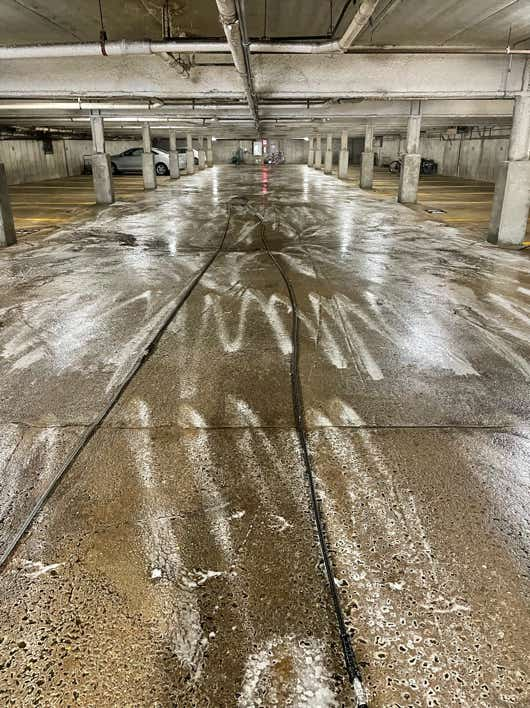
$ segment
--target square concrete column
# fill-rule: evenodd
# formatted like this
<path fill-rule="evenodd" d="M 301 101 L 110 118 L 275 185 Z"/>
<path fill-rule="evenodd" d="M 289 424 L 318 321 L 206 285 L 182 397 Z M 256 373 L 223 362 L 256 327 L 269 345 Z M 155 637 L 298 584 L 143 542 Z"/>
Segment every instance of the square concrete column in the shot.
<path fill-rule="evenodd" d="M 332 169 L 333 157 L 332 146 L 333 136 L 328 134 L 326 142 L 326 148 L 324 168 L 324 174 L 332 174 Z"/>
<path fill-rule="evenodd" d="M 209 167 L 213 167 L 214 162 L 213 155 L 213 141 L 212 136 L 207 136 L 207 143 L 206 158 L 207 166 Z"/>
<path fill-rule="evenodd" d="M 104 124 L 102 115 L 91 115 L 90 120 L 92 136 L 93 150 L 91 161 L 92 174 L 96 203 L 101 204 L 108 204 L 113 203 L 115 198 L 113 186 L 111 162 L 110 157 L 105 151 Z"/>
<path fill-rule="evenodd" d="M 187 166 L 186 170 L 187 174 L 194 174 L 195 170 L 195 165 L 193 149 L 193 139 L 191 134 L 187 134 L 186 141 L 187 139 L 187 153 L 186 151 L 187 159 Z"/>
<path fill-rule="evenodd" d="M 341 136 L 341 147 L 339 156 L 338 177 L 341 179 L 346 179 L 348 171 L 349 162 L 348 139 L 348 131 L 342 131 Z"/>
<path fill-rule="evenodd" d="M 177 148 L 177 136 L 175 130 L 169 130 L 169 159 L 170 179 L 178 179 L 180 175 L 179 154 Z"/>
<path fill-rule="evenodd" d="M 365 128 L 365 133 L 364 150 L 361 155 L 361 164 L 359 184 L 362 189 L 372 189 L 373 183 L 374 161 L 373 143 L 374 133 L 373 127 L 371 124 L 367 124 Z"/>
<path fill-rule="evenodd" d="M 8 191 L 7 177 L 4 165 L 0 162 L 0 247 L 10 246 L 16 243 L 16 235 L 13 216 Z"/>
<path fill-rule="evenodd" d="M 199 143 L 198 150 L 198 157 L 199 165 L 198 163 L 199 170 L 204 170 L 206 167 L 206 153 L 204 149 L 204 137 L 199 135 L 198 142 Z"/>
<path fill-rule="evenodd" d="M 154 159 L 154 155 L 152 151 L 150 127 L 148 123 L 144 123 L 142 130 L 143 153 L 142 158 L 142 169 L 144 185 L 144 189 L 149 190 L 157 188 Z"/>
<path fill-rule="evenodd" d="M 314 167 L 319 170 L 322 169 L 322 148 L 321 135 L 316 135 L 316 143 L 314 163 Z"/>
<path fill-rule="evenodd" d="M 527 92 L 515 97 L 512 126 L 507 161 L 501 163 L 497 175 L 488 235 L 488 241 L 504 245 L 518 245 L 525 241 L 530 205 L 530 98 L 529 85 L 530 63 L 527 59 L 526 77 L 523 86 Z"/>
<path fill-rule="evenodd" d="M 314 138 L 310 136 L 308 146 L 308 161 L 307 163 L 309 167 L 313 166 L 315 158 L 314 145 Z"/>
<path fill-rule="evenodd" d="M 411 104 L 407 130 L 406 147 L 406 152 L 403 157 L 400 175 L 400 181 L 398 195 L 398 201 L 402 203 L 415 203 L 417 200 L 417 194 L 421 163 L 421 156 L 419 153 L 421 122 L 421 101 L 412 101 Z"/>

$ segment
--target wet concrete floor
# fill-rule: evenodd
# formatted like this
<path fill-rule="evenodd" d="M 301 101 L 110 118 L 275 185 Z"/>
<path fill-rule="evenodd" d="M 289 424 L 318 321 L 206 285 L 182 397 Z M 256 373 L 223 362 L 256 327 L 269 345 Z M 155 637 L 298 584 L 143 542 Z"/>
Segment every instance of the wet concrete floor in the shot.
<path fill-rule="evenodd" d="M 92 175 L 78 175 L 34 182 L 26 182 L 8 187 L 18 239 L 29 236 L 34 239 L 41 235 L 47 235 L 51 230 L 93 215 L 95 203 Z M 135 199 L 142 195 L 144 191 L 142 174 L 113 175 L 113 182 L 116 198 L 120 200 Z M 170 179 L 167 177 L 157 177 L 158 186 L 162 186 Z"/>
<path fill-rule="evenodd" d="M 530 637 L 528 590 L 530 428 L 528 424 L 530 262 L 525 254 L 502 251 L 396 204 L 383 202 L 301 165 L 274 169 L 217 167 L 131 201 L 100 210 L 95 217 L 33 241 L 29 238 L 0 255 L 0 471 L 0 550 L 5 545 L 83 432 L 105 407 L 173 304 L 220 242 L 231 197 L 248 197 L 249 205 L 235 203 L 224 249 L 66 476 L 0 575 L 0 700 L 4 705 L 249 706 L 353 706 L 329 595 L 324 581 L 293 420 L 289 375 L 291 313 L 284 283 L 261 246 L 256 210 L 265 218 L 267 239 L 291 277 L 302 314 L 300 365 L 310 445 L 337 583 L 372 706 L 524 706 L 530 703 L 527 656 Z"/>
<path fill-rule="evenodd" d="M 445 175 L 420 175 L 418 194 L 418 203 L 412 208 L 424 212 L 427 218 L 457 227 L 463 227 L 474 231 L 482 238 L 487 238 L 495 187 L 495 183 Z M 375 167 L 374 172 L 373 193 L 383 198 L 395 199 L 398 191 L 399 174 L 391 173 L 387 167 Z M 359 166 L 351 165 L 348 174 L 348 179 L 359 185 Z M 524 242 L 526 246 L 530 245 L 530 217 Z M 434 210 L 431 214 L 427 210 Z"/>

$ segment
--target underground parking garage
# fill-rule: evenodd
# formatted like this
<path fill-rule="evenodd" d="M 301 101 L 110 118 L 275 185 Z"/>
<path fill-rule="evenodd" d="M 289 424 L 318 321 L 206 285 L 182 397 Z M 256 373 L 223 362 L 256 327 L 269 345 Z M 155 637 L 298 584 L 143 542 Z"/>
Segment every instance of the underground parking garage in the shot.
<path fill-rule="evenodd" d="M 13 706 L 371 706 L 495 708 L 530 705 L 528 646 L 530 290 L 530 0 L 197 0 L 0 1 L 0 701 Z"/>

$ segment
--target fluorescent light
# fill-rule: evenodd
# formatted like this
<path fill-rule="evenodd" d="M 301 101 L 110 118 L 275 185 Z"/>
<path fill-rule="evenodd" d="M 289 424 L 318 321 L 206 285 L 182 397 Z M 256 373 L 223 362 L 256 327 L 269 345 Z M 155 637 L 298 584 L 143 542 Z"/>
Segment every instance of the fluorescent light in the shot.
<path fill-rule="evenodd" d="M 161 108 L 164 104 L 160 100 L 154 101 L 133 102 L 91 101 L 78 100 L 68 101 L 58 101 L 10 100 L 8 99 L 0 101 L 0 110 L 4 111 L 11 110 L 147 110 Z"/>

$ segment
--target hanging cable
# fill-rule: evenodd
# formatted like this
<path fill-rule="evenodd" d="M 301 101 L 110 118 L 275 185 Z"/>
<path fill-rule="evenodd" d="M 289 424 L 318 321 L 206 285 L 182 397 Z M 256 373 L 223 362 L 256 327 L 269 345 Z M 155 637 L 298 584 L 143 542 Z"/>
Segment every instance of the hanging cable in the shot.
<path fill-rule="evenodd" d="M 263 32 L 262 36 L 263 40 L 267 40 L 268 38 L 267 32 L 268 18 L 268 0 L 264 0 L 264 17 L 263 28 Z"/>
<path fill-rule="evenodd" d="M 107 56 L 105 44 L 108 39 L 104 24 L 103 12 L 102 5 L 102 0 L 98 0 L 100 21 L 100 30 L 99 37 L 102 55 Z"/>

